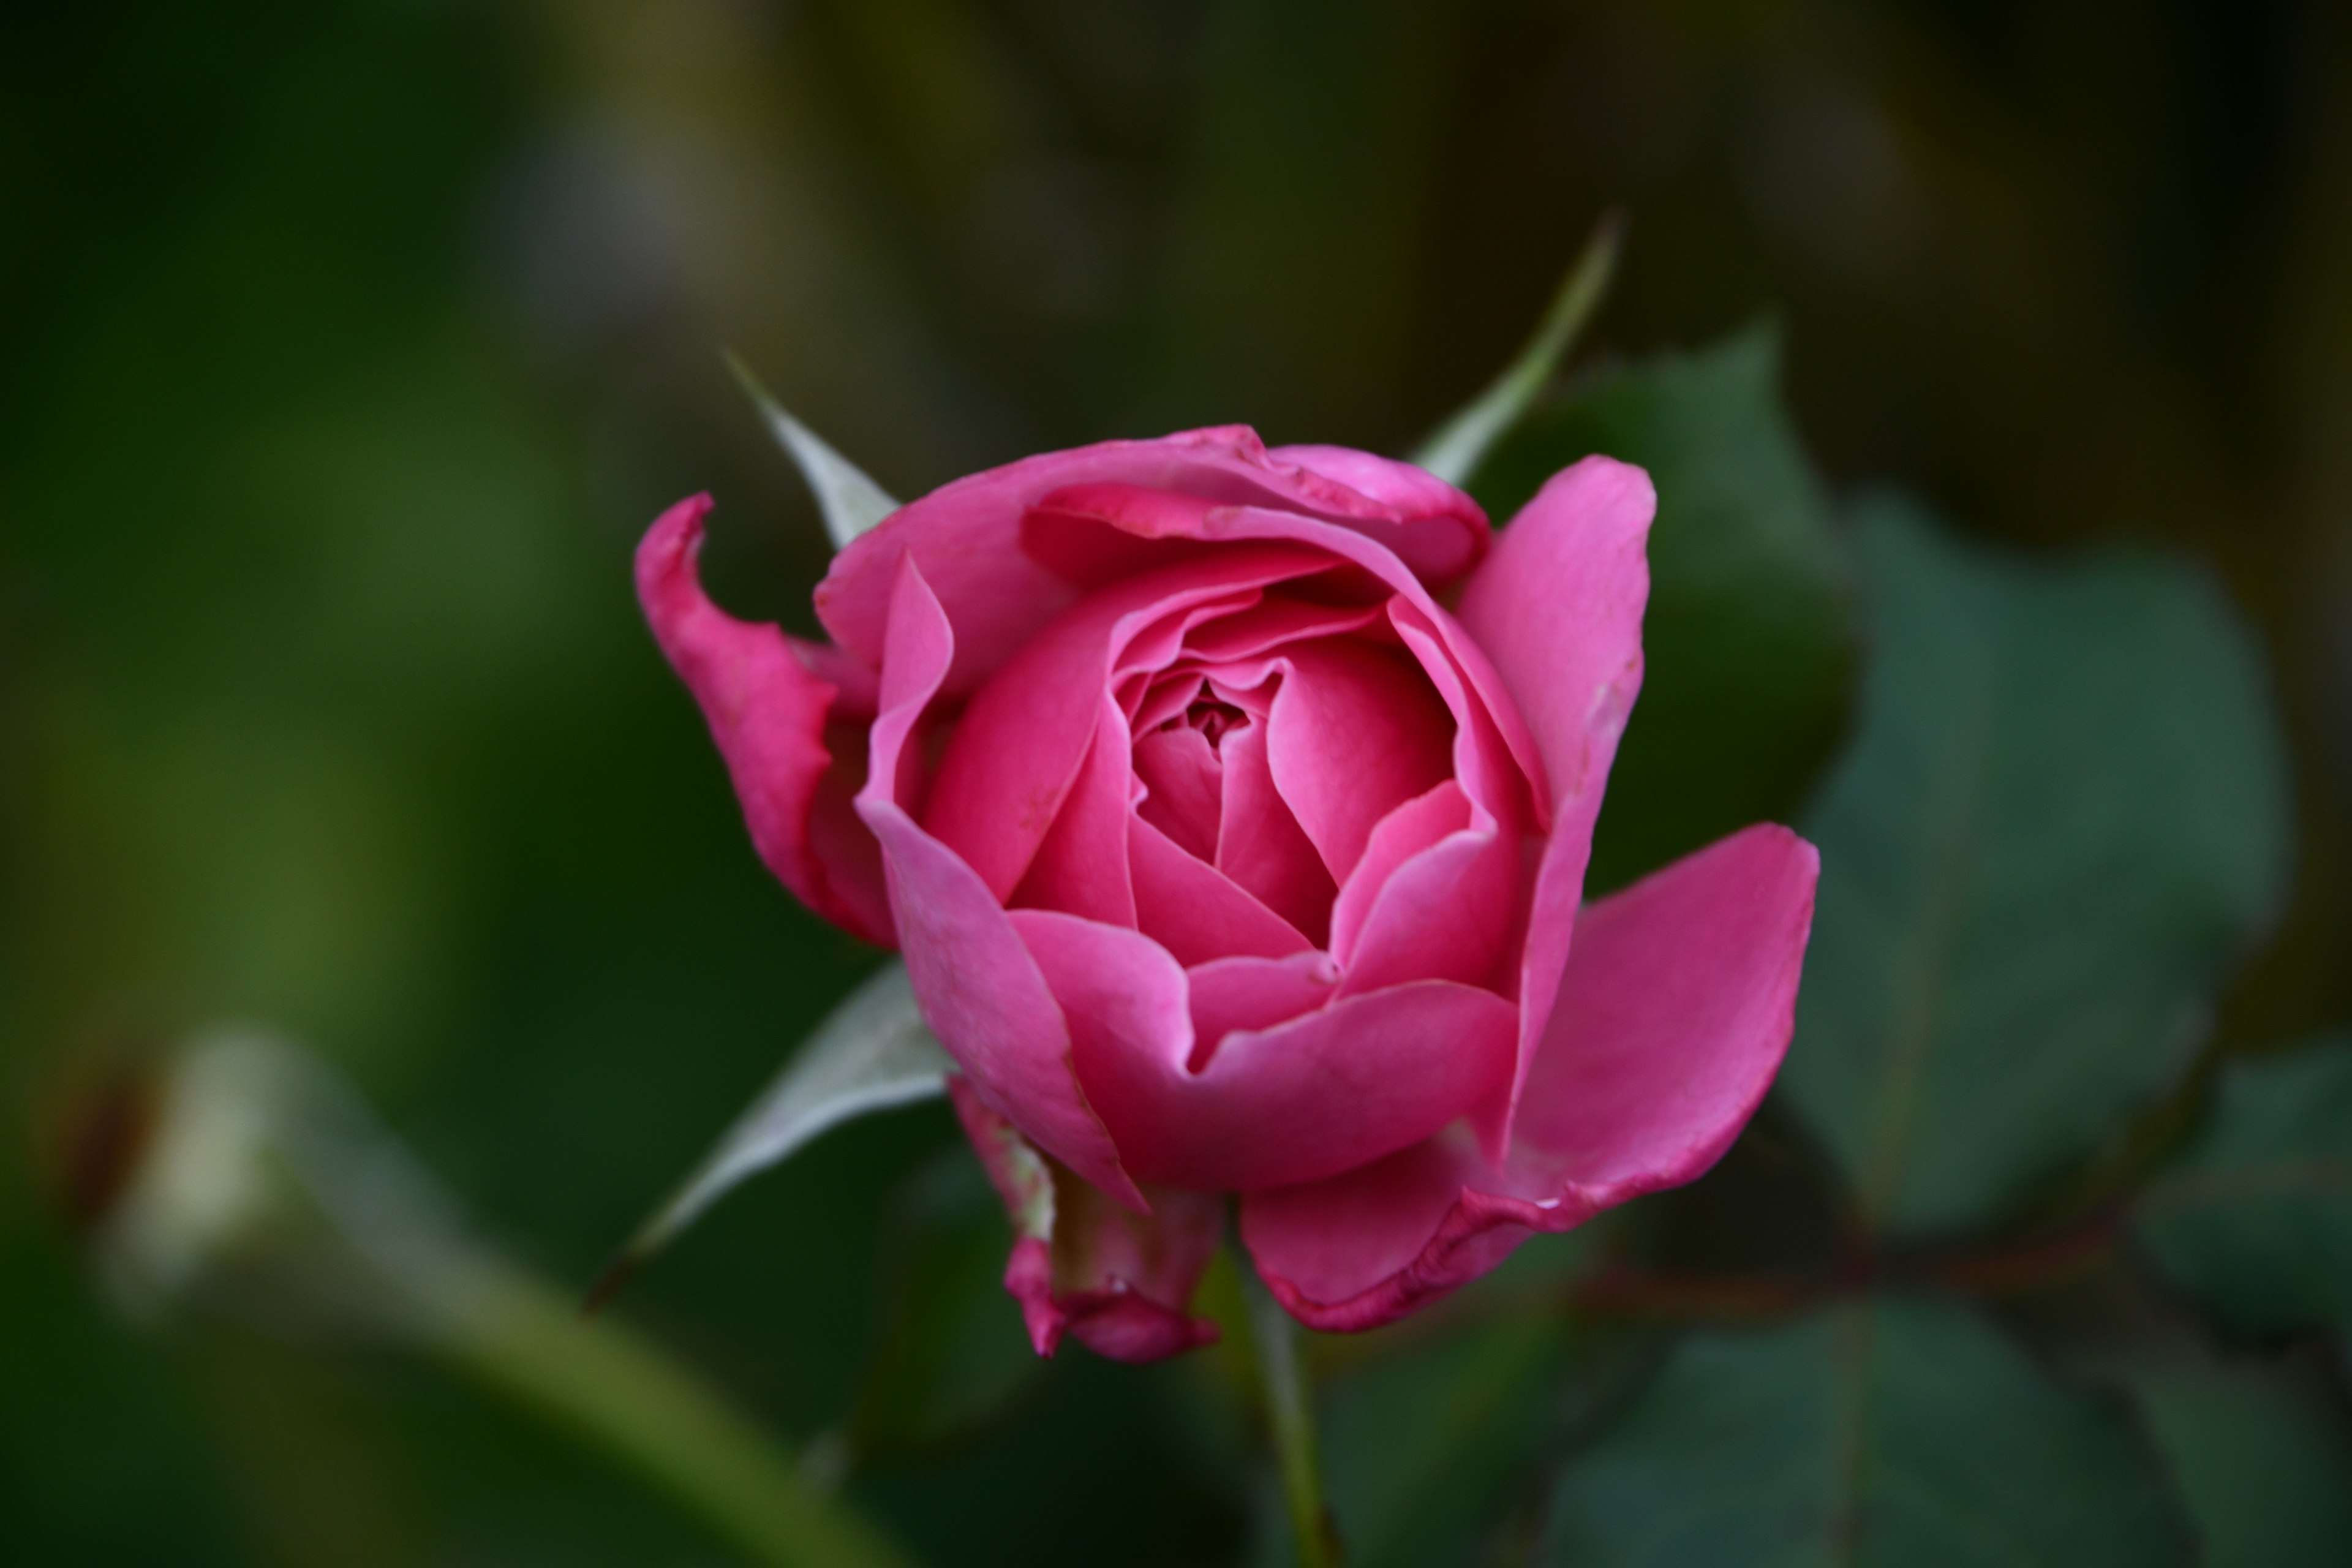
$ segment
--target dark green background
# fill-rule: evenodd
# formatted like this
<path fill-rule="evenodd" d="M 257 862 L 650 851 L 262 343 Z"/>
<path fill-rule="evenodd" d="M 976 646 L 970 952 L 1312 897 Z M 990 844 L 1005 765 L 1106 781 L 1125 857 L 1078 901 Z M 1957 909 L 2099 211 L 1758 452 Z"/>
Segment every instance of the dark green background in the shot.
<path fill-rule="evenodd" d="M 1402 449 L 1491 374 L 1604 205 L 1633 218 L 1621 281 L 1591 339 L 1602 353 L 1705 345 L 1775 315 L 1797 427 L 1834 489 L 1895 479 L 1978 533 L 2039 545 L 2110 537 L 2187 546 L 2262 624 L 2296 752 L 2303 858 L 2285 928 L 2224 1010 L 2223 1038 L 2260 1045 L 2352 1016 L 2347 819 L 2352 626 L 2352 18 L 2328 4 L 1138 4 L 892 0 L 500 5 L 380 0 L 358 6 L 42 7 L 0 47 L 0 1556 L 12 1563 L 589 1563 L 720 1561 L 700 1531 L 627 1481 L 429 1371 L 393 1357 L 311 1355 L 222 1331 L 134 1331 L 97 1298 L 33 1179 L 44 1120 L 75 1066 L 229 1016 L 277 1025 L 341 1063 L 500 1238 L 562 1280 L 580 1282 L 869 957 L 798 910 L 756 865 L 700 722 L 637 624 L 626 552 L 658 507 L 698 488 L 719 495 L 712 582 L 740 612 L 802 620 L 824 547 L 812 510 L 719 364 L 732 345 L 788 404 L 900 496 L 1034 448 L 1241 419 L 1278 439 Z M 859 1493 L 940 1562 L 1223 1562 L 1242 1540 L 1250 1485 L 1202 1414 L 1197 1368 L 1111 1369 L 1074 1350 L 985 1437 L 877 1464 Z M 922 1228 L 922 1156 L 954 1138 L 936 1108 L 853 1128 L 733 1200 L 635 1288 L 624 1309 L 796 1438 L 847 1418 L 895 1235 Z"/>

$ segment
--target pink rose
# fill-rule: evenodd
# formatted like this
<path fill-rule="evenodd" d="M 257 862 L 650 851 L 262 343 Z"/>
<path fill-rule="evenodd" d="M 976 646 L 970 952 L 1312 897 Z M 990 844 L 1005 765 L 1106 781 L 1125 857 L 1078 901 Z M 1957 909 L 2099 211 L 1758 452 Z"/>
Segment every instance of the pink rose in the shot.
<path fill-rule="evenodd" d="M 1066 1329 L 1103 1353 L 1140 1361 L 1186 1349 L 1214 1333 L 1185 1310 L 1235 1193 L 1243 1238 L 1276 1298 L 1313 1328 L 1353 1331 L 1386 1322 L 1492 1268 L 1532 1231 L 1564 1231 L 1612 1204 L 1693 1179 L 1721 1155 L 1762 1097 L 1786 1049 L 1811 910 L 1816 853 L 1785 827 L 1754 826 L 1580 910 L 1589 842 L 1614 750 L 1639 687 L 1653 489 L 1643 471 L 1597 456 L 1557 475 L 1499 536 L 1468 496 L 1414 467 L 1339 447 L 1266 448 L 1244 426 L 1048 453 L 954 482 L 899 510 L 838 555 L 814 599 L 830 647 L 732 619 L 704 597 L 694 567 L 709 499 L 684 501 L 655 523 L 637 553 L 638 588 L 659 642 L 704 709 L 767 865 L 814 910 L 860 937 L 901 949 L 923 1015 L 960 1068 L 954 1103 L 1017 1223 L 1008 1281 L 1043 1352 Z"/>

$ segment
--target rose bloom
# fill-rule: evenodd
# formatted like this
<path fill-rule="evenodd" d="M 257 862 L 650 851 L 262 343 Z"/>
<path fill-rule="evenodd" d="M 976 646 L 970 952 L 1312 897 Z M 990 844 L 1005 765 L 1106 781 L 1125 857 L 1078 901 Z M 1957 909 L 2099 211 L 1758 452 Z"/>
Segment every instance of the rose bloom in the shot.
<path fill-rule="evenodd" d="M 1067 1331 L 1106 1355 L 1151 1360 L 1214 1336 L 1186 1307 L 1237 1194 L 1240 1235 L 1272 1292 L 1303 1323 L 1340 1331 L 1381 1325 L 1496 1266 L 1522 1239 L 1704 1173 L 1749 1119 L 1785 1053 L 1812 907 L 1816 852 L 1783 826 L 1753 826 L 1585 908 L 1583 873 L 1610 764 L 1639 686 L 1653 489 L 1643 470 L 1597 456 L 1561 472 L 1498 534 L 1467 495 L 1413 466 L 1335 447 L 1266 447 L 1244 426 L 1041 455 L 951 483 L 902 508 L 839 553 L 814 597 L 829 646 L 733 619 L 705 597 L 695 572 L 708 497 L 665 513 L 639 548 L 636 580 L 657 640 L 705 711 L 766 865 L 817 914 L 903 956 L 921 1013 L 960 1069 L 949 1084 L 962 1123 L 1013 1214 L 1017 1239 L 1006 1277 L 1041 1352 Z"/>

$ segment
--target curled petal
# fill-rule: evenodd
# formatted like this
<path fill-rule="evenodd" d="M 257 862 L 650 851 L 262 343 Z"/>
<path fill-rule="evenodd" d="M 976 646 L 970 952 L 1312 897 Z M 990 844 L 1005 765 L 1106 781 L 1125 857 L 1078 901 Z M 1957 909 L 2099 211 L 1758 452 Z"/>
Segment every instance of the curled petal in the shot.
<path fill-rule="evenodd" d="M 1149 1216 L 1126 1210 L 1031 1146 L 1015 1127 L 991 1110 L 965 1079 L 950 1077 L 948 1087 L 959 1118 L 1006 1207 L 1015 1232 L 1004 1287 L 1020 1304 L 1035 1351 L 1051 1357 L 1066 1331 L 1106 1357 L 1130 1362 L 1157 1361 L 1214 1341 L 1219 1335 L 1213 1321 L 1192 1316 L 1185 1309 L 1217 1246 L 1223 1225 L 1223 1201 L 1213 1195 L 1154 1189 Z"/>
<path fill-rule="evenodd" d="M 1696 1178 L 1721 1156 L 1760 1101 L 1788 1047 L 1819 861 L 1811 847 L 1782 826 L 1758 825 L 1693 855 L 1587 910 L 1523 1101 L 1508 1158 L 1496 1166 L 1459 1129 L 1330 1180 L 1244 1196 L 1242 1233 L 1270 1288 L 1294 1315 L 1316 1329 L 1353 1331 L 1387 1322 L 1491 1268 L 1531 1232 L 1568 1230 L 1606 1207 Z"/>
<path fill-rule="evenodd" d="M 1259 1029 L 1232 1029 L 1203 1060 L 1196 1054 L 1187 975 L 1163 948 L 1138 933 L 1047 911 L 1014 910 L 1011 917 L 1068 1018 L 1077 1074 L 1118 1143 L 1125 1166 L 1144 1179 L 1197 1190 L 1248 1190 L 1322 1177 L 1349 1170 L 1427 1138 L 1485 1095 L 1507 1074 L 1517 1015 L 1508 1004 L 1482 989 L 1431 980 L 1348 999 Z"/>
<path fill-rule="evenodd" d="M 1068 1030 L 1052 993 L 996 898 L 972 869 L 913 820 L 898 799 L 898 781 L 910 736 L 950 662 L 953 636 L 919 570 L 909 562 L 904 568 L 892 614 L 879 715 L 872 727 L 872 773 L 855 805 L 881 845 L 893 910 L 911 985 L 927 1023 L 989 1105 L 1072 1170 L 1140 1212 L 1148 1208 L 1073 1074 Z"/>
<path fill-rule="evenodd" d="M 856 752 L 836 759 L 826 744 L 826 720 L 845 681 L 870 691 L 872 677 L 837 650 L 795 642 L 772 625 L 741 623 L 717 607 L 702 590 L 696 566 L 711 499 L 703 494 L 677 504 L 657 520 L 636 550 L 635 574 L 640 600 L 659 647 L 697 699 L 729 770 L 757 850 L 769 868 L 813 910 L 858 937 L 886 947 L 893 944 L 888 908 L 873 837 L 843 805 L 854 785 Z M 851 705 L 866 691 L 852 689 Z"/>
<path fill-rule="evenodd" d="M 1030 511 L 1045 496 L 1074 485 L 1118 484 L 1226 505 L 1252 505 L 1285 510 L 1361 537 L 1433 584 L 1456 578 L 1483 558 L 1490 534 L 1483 513 L 1467 496 L 1433 480 L 1410 485 L 1365 478 L 1378 493 L 1356 489 L 1336 461 L 1318 456 L 1311 465 L 1276 458 L 1246 426 L 1224 426 L 1143 440 L 1115 441 L 1030 458 L 953 482 L 905 506 L 839 553 L 817 594 L 818 616 L 835 641 L 868 664 L 879 664 L 898 561 L 910 556 L 931 583 L 955 631 L 958 654 L 943 688 L 950 697 L 969 691 L 1066 605 L 1157 552 L 1109 552 L 1096 567 L 1040 548 L 1024 531 Z"/>
<path fill-rule="evenodd" d="M 1500 1158 L 1570 958 L 1591 838 L 1613 753 L 1639 690 L 1642 673 L 1641 625 L 1648 591 L 1646 539 L 1655 508 L 1654 490 L 1643 469 L 1594 456 L 1555 476 L 1519 513 L 1464 593 L 1461 621 L 1488 654 L 1533 736 L 1550 789 L 1551 831 L 1536 874 L 1517 986 L 1523 1015 L 1517 1064 L 1508 1100 L 1481 1120 L 1488 1157 Z"/>

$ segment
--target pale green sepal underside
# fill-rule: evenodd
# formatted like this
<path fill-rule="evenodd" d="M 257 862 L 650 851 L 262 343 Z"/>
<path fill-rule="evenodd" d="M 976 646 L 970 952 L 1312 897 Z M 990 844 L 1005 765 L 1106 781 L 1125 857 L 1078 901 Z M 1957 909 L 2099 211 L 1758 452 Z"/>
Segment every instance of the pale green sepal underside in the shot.
<path fill-rule="evenodd" d="M 829 537 L 836 550 L 844 548 L 898 510 L 899 503 L 855 466 L 781 406 L 740 360 L 730 353 L 728 364 L 806 481 L 820 507 Z"/>

